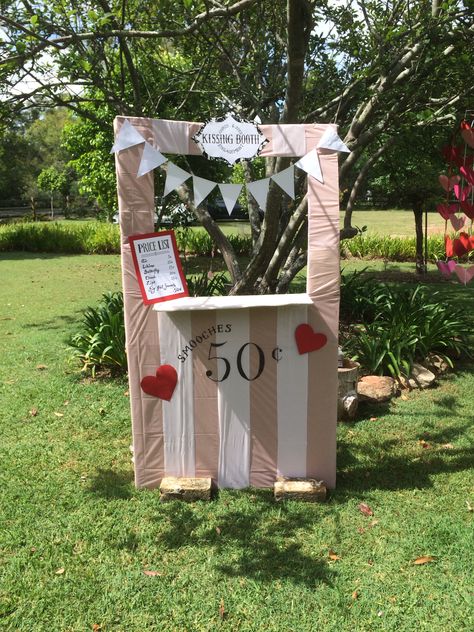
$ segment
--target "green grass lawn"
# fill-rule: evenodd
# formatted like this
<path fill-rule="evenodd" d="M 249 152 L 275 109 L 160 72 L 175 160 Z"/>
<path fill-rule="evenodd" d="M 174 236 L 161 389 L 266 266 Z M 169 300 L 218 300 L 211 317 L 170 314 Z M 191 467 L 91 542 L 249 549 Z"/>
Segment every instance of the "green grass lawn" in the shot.
<path fill-rule="evenodd" d="M 122 632 L 163 631 L 264 630 L 304 632 L 427 631 L 459 632 L 473 630 L 474 505 L 473 444 L 474 370 L 467 366 L 443 380 L 437 389 L 412 393 L 384 408 L 363 409 L 356 423 L 338 425 L 338 484 L 327 503 L 316 505 L 293 502 L 275 505 L 268 490 L 221 491 L 212 503 L 159 504 L 157 491 L 135 490 L 132 479 L 128 387 L 124 380 L 81 380 L 65 340 L 77 328 L 82 308 L 97 302 L 103 292 L 120 287 L 120 265 L 118 256 L 63 256 L 10 253 L 0 257 L 0 391 L 1 395 L 0 490 L 0 630 L 25 632 L 98 630 Z M 474 296 L 470 287 L 463 295 L 467 309 L 473 313 Z M 446 298 L 460 296 L 461 286 L 446 284 Z M 357 508 L 361 502 L 369 505 L 374 515 L 366 516 Z M 413 564 L 421 555 L 434 558 L 423 566 Z"/>
<path fill-rule="evenodd" d="M 352 225 L 361 228 L 366 225 L 369 233 L 381 235 L 404 236 L 414 237 L 415 233 L 415 225 L 413 212 L 408 210 L 392 209 L 385 210 L 354 210 L 352 217 Z M 430 212 L 428 215 L 428 230 L 429 234 L 444 234 L 445 220 L 436 212 Z M 342 210 L 340 216 L 342 226 L 344 214 Z"/>
<path fill-rule="evenodd" d="M 353 225 L 360 227 L 366 226 L 369 233 L 384 235 L 414 236 L 415 232 L 414 217 L 412 211 L 408 210 L 393 209 L 381 210 L 356 210 L 353 212 L 352 221 Z M 220 226 L 226 234 L 232 233 L 246 235 L 250 235 L 250 225 L 246 222 L 220 222 Z M 428 215 L 428 225 L 430 234 L 443 234 L 445 221 L 437 212 L 430 212 Z M 92 220 L 67 220 L 72 222 L 77 226 Z M 342 226 L 344 215 L 342 209 L 340 215 Z"/>

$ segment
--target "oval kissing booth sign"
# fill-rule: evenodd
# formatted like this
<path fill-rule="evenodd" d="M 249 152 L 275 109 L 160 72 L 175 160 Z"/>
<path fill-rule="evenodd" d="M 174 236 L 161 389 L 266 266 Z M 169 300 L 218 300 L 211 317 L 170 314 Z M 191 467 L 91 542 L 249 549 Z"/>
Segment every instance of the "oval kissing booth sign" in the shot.
<path fill-rule="evenodd" d="M 213 119 L 202 126 L 198 133 L 193 136 L 193 140 L 198 144 L 204 154 L 209 157 L 223 159 L 231 165 L 243 159 L 248 159 L 257 156 L 264 145 L 268 142 L 261 132 L 258 126 L 254 123 L 237 119 L 230 114 L 222 119 Z"/>

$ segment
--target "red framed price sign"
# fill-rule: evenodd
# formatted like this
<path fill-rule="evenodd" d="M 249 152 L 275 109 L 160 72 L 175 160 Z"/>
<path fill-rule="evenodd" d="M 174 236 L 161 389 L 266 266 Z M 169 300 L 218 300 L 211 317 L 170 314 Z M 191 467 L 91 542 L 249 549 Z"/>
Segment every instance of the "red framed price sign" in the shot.
<path fill-rule="evenodd" d="M 174 299 L 189 296 L 186 280 L 180 262 L 174 231 L 162 231 L 155 233 L 150 233 L 129 237 L 129 241 L 134 264 L 143 300 L 146 305 Z"/>

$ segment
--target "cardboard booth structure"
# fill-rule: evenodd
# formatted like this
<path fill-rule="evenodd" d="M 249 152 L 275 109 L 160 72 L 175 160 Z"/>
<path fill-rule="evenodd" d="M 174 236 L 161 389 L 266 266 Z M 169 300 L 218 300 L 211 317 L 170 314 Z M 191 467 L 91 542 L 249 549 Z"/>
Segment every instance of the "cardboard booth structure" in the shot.
<path fill-rule="evenodd" d="M 141 143 L 116 152 L 122 267 L 136 486 L 156 488 L 164 477 L 211 477 L 220 488 L 271 487 L 278 476 L 322 479 L 328 488 L 336 486 L 337 355 L 339 296 L 339 212 L 338 155 L 335 149 L 317 149 L 323 182 L 308 176 L 308 254 L 306 294 L 181 298 L 151 305 L 143 304 L 128 238 L 153 232 L 155 213 L 153 171 L 137 176 L 144 148 Z M 201 123 L 118 117 L 115 121 L 116 138 L 124 122 L 130 123 L 148 144 L 167 154 L 201 154 L 199 146 L 191 139 L 201 129 Z M 316 148 L 323 134 L 335 125 L 260 125 L 260 130 L 269 141 L 259 155 L 301 157 Z M 147 394 L 141 389 L 142 378 L 159 379 L 162 365 L 172 365 L 177 372 L 170 400 Z"/>

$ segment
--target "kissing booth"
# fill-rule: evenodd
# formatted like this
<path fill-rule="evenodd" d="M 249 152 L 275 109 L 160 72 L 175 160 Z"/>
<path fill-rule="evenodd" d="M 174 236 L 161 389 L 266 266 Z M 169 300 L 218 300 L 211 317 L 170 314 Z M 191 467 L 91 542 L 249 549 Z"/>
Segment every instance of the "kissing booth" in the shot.
<path fill-rule="evenodd" d="M 327 487 L 335 487 L 336 471 L 337 357 L 339 295 L 339 218 L 338 151 L 345 150 L 333 125 L 259 125 L 260 131 L 267 140 L 259 155 L 303 158 L 296 164 L 308 174 L 308 260 L 306 293 L 262 296 L 180 297 L 145 305 L 132 252 L 138 239 L 153 233 L 155 215 L 153 167 L 167 160 L 162 154 L 202 154 L 202 147 L 193 139 L 203 127 L 201 123 L 117 117 L 115 121 L 115 148 L 121 236 L 123 282 L 136 486 L 156 488 L 165 476 L 188 477 L 211 477 L 220 488 L 271 487 L 278 476 L 313 478 L 324 481 Z M 169 162 L 166 189 L 176 186 L 179 168 Z M 194 186 L 194 196 L 202 182 L 196 179 Z"/>

